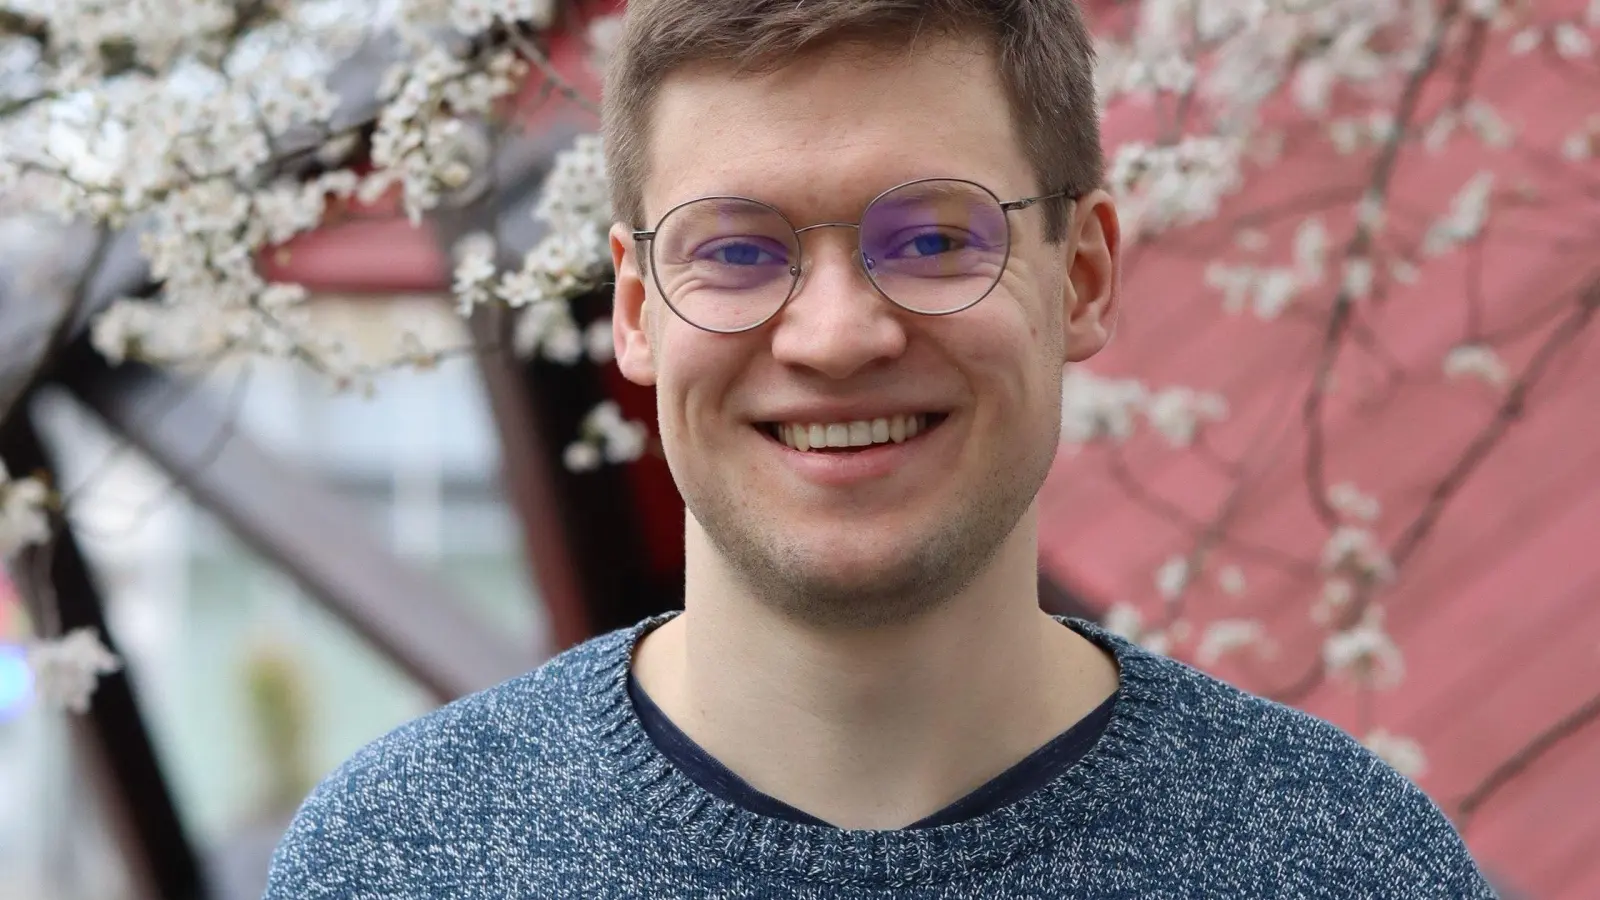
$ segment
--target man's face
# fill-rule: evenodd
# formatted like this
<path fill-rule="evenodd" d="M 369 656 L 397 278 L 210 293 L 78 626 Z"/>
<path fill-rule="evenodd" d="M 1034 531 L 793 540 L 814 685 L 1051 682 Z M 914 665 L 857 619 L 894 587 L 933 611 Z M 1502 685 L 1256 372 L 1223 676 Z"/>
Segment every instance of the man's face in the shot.
<path fill-rule="evenodd" d="M 729 568 L 761 600 L 818 625 L 862 625 L 903 619 L 944 602 L 978 575 L 1028 511 L 1057 451 L 1063 364 L 1095 353 L 1109 335 L 1114 308 L 1115 216 L 1100 197 L 1079 210 L 1065 243 L 1046 244 L 1042 207 L 1010 212 L 1012 254 L 996 286 L 979 304 L 952 315 L 924 316 L 901 310 L 878 294 L 854 259 L 857 230 L 826 227 L 801 235 L 805 270 L 797 292 L 777 316 L 755 330 L 725 335 L 696 329 L 666 308 L 623 222 L 611 234 L 618 273 L 616 333 L 620 366 L 631 379 L 657 386 L 659 425 L 667 459 L 692 518 Z M 776 206 L 797 228 L 824 222 L 857 222 L 867 202 L 890 187 L 921 177 L 970 178 L 1007 201 L 1044 193 L 1021 150 L 991 57 L 975 44 L 950 40 L 905 56 L 838 47 L 770 74 L 737 78 L 709 65 L 676 72 L 663 84 L 654 113 L 645 209 L 647 229 L 677 203 L 712 195 L 744 196 Z M 886 443 L 847 449 L 796 449 L 793 428 L 839 432 L 879 418 L 896 434 Z M 900 441 L 896 417 L 914 418 L 922 430 Z M 1087 264 L 1074 254 L 1086 237 L 1101 242 Z"/>

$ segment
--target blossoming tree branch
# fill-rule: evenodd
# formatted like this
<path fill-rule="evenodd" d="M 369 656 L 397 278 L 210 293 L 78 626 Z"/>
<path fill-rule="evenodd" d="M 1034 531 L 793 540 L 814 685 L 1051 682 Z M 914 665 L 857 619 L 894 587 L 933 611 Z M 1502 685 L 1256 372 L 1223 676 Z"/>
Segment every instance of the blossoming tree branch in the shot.
<path fill-rule="evenodd" d="M 1297 704 L 1331 679 L 1356 694 L 1355 717 L 1342 723 L 1408 775 L 1426 773 L 1429 748 L 1385 725 L 1380 696 L 1407 678 L 1406 656 L 1386 625 L 1386 613 L 1423 600 L 1404 577 L 1500 448 L 1545 404 L 1558 401 L 1600 314 L 1600 266 L 1586 250 L 1600 238 L 1600 68 L 1593 57 L 1600 13 L 1598 2 L 1241 2 L 1147 2 L 1106 9 L 1098 23 L 1114 187 L 1129 235 L 1127 348 L 1159 363 L 1117 372 L 1113 358 L 1068 374 L 1063 435 L 1073 482 L 1100 482 L 1171 527 L 1173 551 L 1109 611 L 1112 627 L 1159 650 L 1239 675 L 1250 689 Z M 1600 712 L 1595 696 L 1534 735 L 1449 808 L 1464 817 Z M 1259 666 L 1288 645 L 1304 657 Z M 1062 503 L 1094 502 L 1068 488 Z M 1419 445 L 1431 454 L 1424 468 L 1413 465 Z M 1546 437 L 1554 460 L 1561 439 Z"/>
<path fill-rule="evenodd" d="M 1098 449 L 1106 480 L 1183 531 L 1186 548 L 1149 571 L 1149 597 L 1111 609 L 1113 625 L 1150 646 L 1206 664 L 1272 646 L 1280 619 L 1219 614 L 1219 600 L 1288 581 L 1306 588 L 1282 620 L 1312 621 L 1325 637 L 1295 684 L 1261 686 L 1292 702 L 1329 677 L 1375 693 L 1404 676 L 1404 658 L 1383 627 L 1387 592 L 1561 361 L 1580 345 L 1600 306 L 1600 270 L 1582 271 L 1529 302 L 1516 322 L 1489 321 L 1482 265 L 1492 234 L 1507 241 L 1543 222 L 1547 241 L 1578 248 L 1600 227 L 1600 121 L 1599 0 L 1144 0 L 1088 4 L 1100 35 L 1100 84 L 1126 238 L 1132 319 L 1227 320 L 1235 339 L 1284 357 L 1270 408 L 1236 409 L 1225 378 L 1199 387 L 1182 374 L 1072 370 L 1063 399 L 1065 446 Z M 436 344 L 418 329 L 375 363 L 352 352 L 350 336 L 310 327 L 307 290 L 263 276 L 262 256 L 363 206 L 396 202 L 417 222 L 477 191 L 528 90 L 592 105 L 551 66 L 542 36 L 565 8 L 550 0 L 141 0 L 0 0 L 0 215 L 89 240 L 63 275 L 69 297 L 45 348 L 59 348 L 74 321 L 87 314 L 95 347 L 107 357 L 183 367 L 243 353 L 294 359 L 355 390 L 392 366 L 425 366 L 475 348 Z M 463 314 L 490 307 L 514 314 L 516 350 L 571 364 L 608 362 L 609 327 L 577 325 L 570 302 L 609 281 L 603 149 L 592 135 L 558 158 L 535 213 L 547 227 L 539 244 L 509 263 L 487 227 L 457 241 L 452 291 Z M 1492 411 L 1439 467 L 1421 500 L 1388 505 L 1379 487 L 1345 481 L 1328 461 L 1327 430 L 1354 402 L 1440 384 L 1484 401 Z M 1260 546 L 1237 534 L 1237 519 L 1288 458 L 1320 529 L 1305 546 Z M 0 555 L 48 541 L 64 510 L 55 487 L 27 472 L 0 472 Z M 45 634 L 34 656 L 62 704 L 80 709 L 111 660 L 93 636 Z M 1440 271 L 1423 314 L 1462 321 L 1459 340 L 1425 363 L 1389 344 L 1393 296 Z M 1200 508 L 1173 501 L 1141 478 L 1137 444 L 1154 440 L 1223 474 L 1219 499 Z M 603 404 L 566 451 L 572 469 L 627 462 L 644 452 L 646 431 Z M 82 310 L 101 247 L 125 233 L 136 233 L 153 290 Z M 1520 72 L 1553 78 L 1569 95 L 1534 135 L 1521 133 L 1503 107 Z M 375 96 L 345 97 L 336 86 L 342 65 L 376 45 L 387 59 Z M 1360 733 L 1405 771 L 1421 771 L 1423 749 L 1368 715 Z M 1177 264 L 1203 274 L 1178 296 L 1140 289 Z M 1426 191 L 1406 187 L 1444 153 L 1473 162 L 1430 175 Z M 598 18 L 587 33 L 600 59 L 616 23 Z M 1540 735 L 1510 767 L 1528 764 L 1553 735 Z M 14 412 L 14 387 L 0 383 L 0 417 Z"/>

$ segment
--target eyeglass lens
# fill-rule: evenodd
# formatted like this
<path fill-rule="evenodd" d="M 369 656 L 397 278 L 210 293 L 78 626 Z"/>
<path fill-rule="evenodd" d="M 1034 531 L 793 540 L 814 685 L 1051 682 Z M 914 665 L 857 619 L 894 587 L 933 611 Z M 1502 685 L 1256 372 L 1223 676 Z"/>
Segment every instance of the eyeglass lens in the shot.
<path fill-rule="evenodd" d="M 983 298 L 1000 278 L 1009 253 L 1009 222 L 996 197 L 977 185 L 957 180 L 929 180 L 902 186 L 875 199 L 860 221 L 860 259 L 868 276 L 888 299 L 912 312 L 943 315 L 963 309 Z M 659 288 L 672 309 L 694 325 L 714 331 L 737 331 L 757 325 L 774 315 L 791 294 L 800 275 L 800 247 L 795 231 L 777 210 L 752 200 L 720 197 L 695 201 L 670 211 L 658 228 L 651 251 Z"/>

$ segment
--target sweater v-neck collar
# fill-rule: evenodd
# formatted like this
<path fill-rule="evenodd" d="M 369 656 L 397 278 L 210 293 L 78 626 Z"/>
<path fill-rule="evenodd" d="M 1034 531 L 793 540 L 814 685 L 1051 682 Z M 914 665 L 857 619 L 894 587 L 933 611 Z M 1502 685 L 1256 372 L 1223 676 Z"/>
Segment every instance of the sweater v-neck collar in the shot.
<path fill-rule="evenodd" d="M 658 750 L 640 722 L 627 689 L 633 650 L 645 634 L 679 614 L 671 611 L 609 635 L 582 682 L 587 714 L 574 726 L 591 747 L 604 779 L 616 788 L 619 799 L 656 824 L 681 854 L 709 868 L 743 865 L 770 874 L 838 884 L 890 886 L 935 882 L 1003 865 L 1078 826 L 1088 825 L 1104 802 L 1135 786 L 1142 745 L 1154 733 L 1161 702 L 1157 682 L 1168 676 L 1154 655 L 1086 620 L 1058 617 L 1058 621 L 1115 655 L 1120 673 L 1111 719 L 1097 742 L 1078 762 L 1029 795 L 977 817 L 937 827 L 906 830 L 864 830 L 798 823 L 753 812 L 712 795 L 677 768 Z"/>

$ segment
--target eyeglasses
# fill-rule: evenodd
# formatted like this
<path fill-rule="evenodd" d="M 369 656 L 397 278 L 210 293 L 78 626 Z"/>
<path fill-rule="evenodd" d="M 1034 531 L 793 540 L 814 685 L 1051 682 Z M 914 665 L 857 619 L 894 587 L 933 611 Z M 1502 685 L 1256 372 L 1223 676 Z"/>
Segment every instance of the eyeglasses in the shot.
<path fill-rule="evenodd" d="M 800 234 L 824 227 L 850 227 L 858 230 L 857 263 L 880 295 L 902 309 L 927 316 L 949 315 L 972 307 L 994 290 L 1008 262 L 1011 249 L 1010 212 L 1069 195 L 1067 191 L 1004 202 L 984 186 L 963 179 L 933 178 L 911 181 L 888 189 L 868 203 L 858 223 L 828 222 L 797 228 L 775 207 L 750 198 L 714 195 L 685 202 L 665 212 L 654 230 L 631 232 L 636 241 L 649 241 L 649 269 L 665 303 L 689 325 L 714 333 L 737 333 L 757 328 L 775 316 L 797 292 L 803 269 Z"/>

